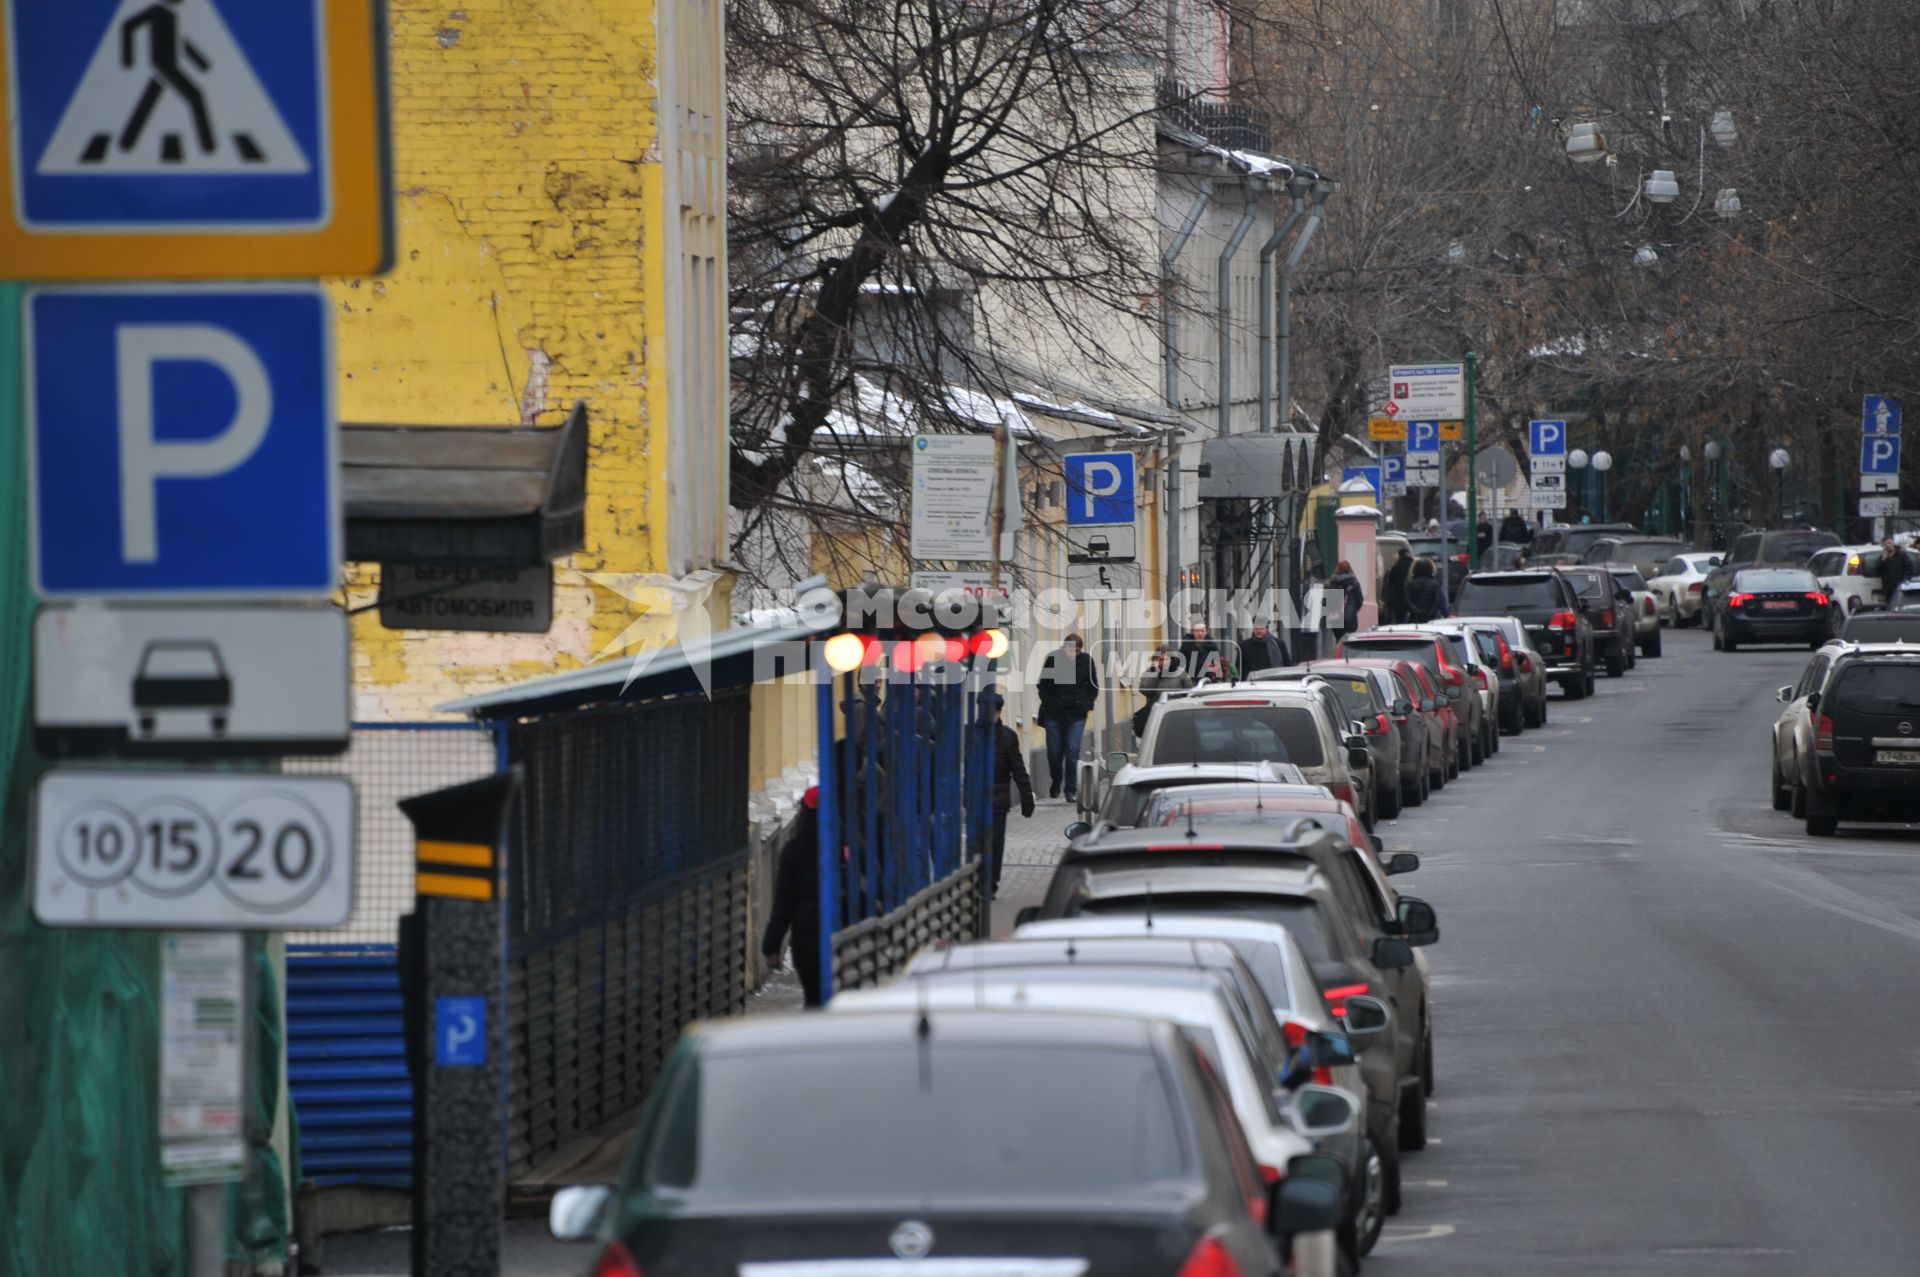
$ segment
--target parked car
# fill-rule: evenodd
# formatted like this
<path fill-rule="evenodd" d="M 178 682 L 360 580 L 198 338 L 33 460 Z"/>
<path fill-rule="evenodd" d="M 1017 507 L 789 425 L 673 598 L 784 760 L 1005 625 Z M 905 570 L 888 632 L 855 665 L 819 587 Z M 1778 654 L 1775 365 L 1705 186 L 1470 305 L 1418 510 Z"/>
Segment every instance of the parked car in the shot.
<path fill-rule="evenodd" d="M 1376 714 L 1385 718 L 1385 726 L 1376 720 L 1367 724 L 1370 741 L 1389 735 L 1398 743 L 1400 795 L 1403 805 L 1421 805 L 1430 791 L 1428 773 L 1430 718 L 1417 709 L 1418 688 L 1405 686 L 1392 668 L 1369 662 L 1346 662 L 1332 659 L 1310 662 L 1305 669 L 1332 678 L 1363 678 L 1372 681 L 1375 693 Z"/>
<path fill-rule="evenodd" d="M 1595 655 L 1592 629 L 1574 587 L 1553 569 L 1528 569 L 1523 571 L 1472 574 L 1463 588 L 1454 610 L 1461 615 L 1509 616 L 1521 622 L 1545 663 L 1545 675 L 1557 681 L 1569 699 L 1580 699 L 1593 692 Z"/>
<path fill-rule="evenodd" d="M 1366 670 L 1348 669 L 1342 674 L 1333 662 L 1312 662 L 1307 665 L 1263 671 L 1249 682 L 1260 684 L 1316 683 L 1329 689 L 1338 700 L 1346 722 L 1361 724 L 1373 757 L 1370 771 L 1371 805 L 1377 818 L 1394 818 L 1400 815 L 1405 787 L 1403 769 L 1403 729 L 1390 712 L 1395 700 Z"/>
<path fill-rule="evenodd" d="M 1592 631 L 1596 662 L 1603 665 L 1609 677 L 1620 678 L 1634 663 L 1632 600 L 1604 568 L 1576 565 L 1556 569 L 1574 588 Z"/>
<path fill-rule="evenodd" d="M 1804 819 L 1810 836 L 1831 836 L 1841 821 L 1909 821 L 1920 819 L 1920 650 L 1901 644 L 1862 645 L 1838 642 L 1821 647 L 1798 684 L 1780 689 L 1778 696 L 1788 707 L 1774 726 L 1773 803 Z"/>
<path fill-rule="evenodd" d="M 1654 595 L 1663 623 L 1675 628 L 1700 621 L 1705 582 L 1708 572 L 1722 561 L 1720 555 L 1708 553 L 1685 553 L 1673 556 L 1657 573 L 1648 579 L 1648 588 Z"/>
<path fill-rule="evenodd" d="M 1449 703 L 1431 685 L 1419 663 L 1396 659 L 1368 657 L 1364 659 L 1342 658 L 1341 664 L 1352 667 L 1368 667 L 1389 673 L 1408 702 L 1410 720 L 1418 719 L 1425 728 L 1426 778 L 1421 801 L 1433 790 L 1442 788 L 1451 773 L 1456 774 L 1458 720 Z"/>
<path fill-rule="evenodd" d="M 1355 806 L 1370 829 L 1373 823 L 1370 795 L 1371 750 L 1364 736 L 1328 709 L 1319 690 L 1268 684 L 1245 683 L 1207 686 L 1189 693 L 1170 694 L 1155 706 L 1140 743 L 1138 761 L 1152 765 L 1268 761 L 1292 763 L 1307 781 L 1323 786 Z"/>
<path fill-rule="evenodd" d="M 1614 568 L 1628 566 L 1638 569 L 1642 576 L 1649 579 L 1655 576 L 1676 556 L 1689 550 L 1687 543 L 1676 537 L 1603 536 L 1592 543 L 1583 554 L 1582 562 Z"/>
<path fill-rule="evenodd" d="M 1633 624 L 1633 639 L 1638 648 L 1639 656 L 1660 657 L 1662 649 L 1661 621 L 1657 602 L 1639 568 L 1631 566 L 1609 566 L 1615 581 L 1630 597 L 1630 608 Z"/>
<path fill-rule="evenodd" d="M 1476 707 L 1468 695 L 1469 683 L 1467 671 L 1458 664 L 1440 637 L 1427 630 L 1412 626 L 1384 628 L 1343 636 L 1337 655 L 1341 660 L 1376 657 L 1418 661 L 1433 688 L 1448 702 L 1460 723 L 1455 742 L 1459 771 L 1469 770 L 1477 760 L 1477 724 L 1471 717 Z"/>
<path fill-rule="evenodd" d="M 1287 856 L 1288 845 L 1306 840 L 1239 830 L 1220 845 L 1258 850 L 1234 855 L 1173 850 L 1147 861 L 1132 857 L 1104 858 L 1060 865 L 1036 918 L 1118 914 L 1197 913 L 1259 918 L 1286 926 L 1308 955 L 1336 1014 L 1351 995 L 1377 998 L 1395 1008 L 1394 1041 L 1362 1052 L 1391 1051 L 1394 1085 L 1390 1096 L 1370 1095 L 1369 1130 L 1397 1118 L 1399 1148 L 1410 1152 L 1426 1145 L 1426 1084 L 1431 1076 L 1430 1002 L 1425 969 L 1414 961 L 1414 947 L 1435 943 L 1439 933 L 1432 906 L 1407 895 L 1399 898 L 1397 919 L 1383 921 L 1357 897 L 1366 889 L 1358 864 L 1345 874 L 1301 849 Z M 1332 841 L 1334 836 L 1316 830 L 1311 837 Z"/>
<path fill-rule="evenodd" d="M 1804 642 L 1811 650 L 1820 647 L 1834 632 L 1831 601 L 1814 576 L 1804 568 L 1749 568 L 1736 571 L 1730 579 L 1730 592 L 1711 601 L 1715 649 L 1728 653 L 1736 652 L 1742 642 Z"/>
<path fill-rule="evenodd" d="M 1151 795 L 1160 788 L 1219 782 L 1279 784 L 1302 784 L 1307 780 L 1298 767 L 1279 761 L 1223 762 L 1153 766 L 1124 763 L 1111 773 L 1101 773 L 1105 780 L 1091 807 L 1092 820 L 1076 820 L 1065 828 L 1063 836 L 1072 841 L 1101 826 L 1134 827 Z"/>
<path fill-rule="evenodd" d="M 1574 525 L 1558 524 L 1537 530 L 1528 559 L 1531 566 L 1540 567 L 1554 560 L 1580 562 L 1591 547 L 1600 539 L 1639 535 L 1639 531 L 1634 525 L 1626 523 L 1589 523 Z"/>
<path fill-rule="evenodd" d="M 1495 570 L 1507 569 L 1517 566 L 1527 559 L 1531 549 L 1528 545 L 1505 542 L 1496 542 L 1485 555 L 1481 556 L 1481 568 Z"/>
<path fill-rule="evenodd" d="M 563 1188 L 550 1205 L 550 1226 L 558 1239 L 599 1242 L 596 1272 L 611 1277 L 744 1271 L 754 1265 L 853 1265 L 876 1272 L 906 1256 L 965 1257 L 982 1271 L 1119 1273 L 1167 1277 L 1189 1265 L 1251 1277 L 1283 1271 L 1272 1235 L 1300 1223 L 1319 1225 L 1291 1235 L 1295 1256 L 1318 1254 L 1328 1272 L 1339 1202 L 1308 1160 L 1296 1159 L 1277 1186 L 1265 1186 L 1218 1067 L 1195 1036 L 1173 1023 L 1130 1015 L 1046 1016 L 943 1008 L 882 1013 L 765 1017 L 696 1026 L 685 1034 L 656 1082 L 620 1185 Z M 804 1167 L 804 1193 L 795 1194 L 796 1167 Z"/>
<path fill-rule="evenodd" d="M 1222 938 L 1186 938 L 1145 927 L 1129 935 L 1050 937 L 1027 934 L 1001 941 L 938 946 L 918 954 L 902 973 L 903 981 L 919 977 L 952 977 L 974 972 L 993 973 L 1002 983 L 1023 973 L 1073 972 L 1091 981 L 1120 983 L 1130 969 L 1207 973 L 1219 979 L 1228 1009 L 1255 1050 L 1258 1065 L 1277 1060 L 1274 1076 L 1293 1086 L 1309 1082 L 1336 1087 L 1352 1097 L 1356 1118 L 1364 1114 L 1367 1094 L 1351 1034 L 1337 1020 L 1309 1030 L 1290 1006 L 1276 1006 L 1237 948 Z M 1351 1189 L 1342 1243 L 1356 1259 L 1373 1248 L 1385 1218 L 1385 1159 L 1367 1155 L 1368 1133 L 1357 1119 L 1350 1130 L 1320 1145 L 1340 1159 Z M 1364 1010 L 1362 1040 L 1390 1031 L 1391 1011 L 1377 1002 Z M 844 1005 L 857 1008 L 870 1002 L 855 998 Z M 1252 1138 L 1258 1156 L 1260 1139 Z"/>
<path fill-rule="evenodd" d="M 1481 760 L 1499 751 L 1499 737 L 1506 721 L 1507 709 L 1500 699 L 1503 688 L 1499 675 L 1499 643 L 1494 637 L 1450 618 L 1427 624 L 1427 628 L 1446 635 L 1453 652 L 1466 670 L 1481 712 L 1477 730 Z"/>
<path fill-rule="evenodd" d="M 1731 590 L 1730 581 L 1735 572 L 1750 568 L 1772 566 L 1802 568 L 1816 552 L 1840 545 L 1839 537 L 1829 532 L 1807 529 L 1752 530 L 1737 536 L 1719 564 L 1708 574 L 1703 591 L 1704 617 L 1709 628 L 1717 624 L 1721 603 Z"/>
<path fill-rule="evenodd" d="M 1882 545 L 1875 543 L 1838 547 L 1819 551 L 1810 557 L 1805 565 L 1818 579 L 1840 612 L 1849 615 L 1865 606 L 1888 606 L 1878 575 L 1883 555 Z M 1920 577 L 1920 551 L 1902 547 L 1899 552 L 1906 558 L 1912 575 Z"/>
<path fill-rule="evenodd" d="M 1479 627 L 1490 628 L 1500 636 L 1505 654 L 1502 666 L 1502 703 L 1505 708 L 1511 700 L 1512 712 L 1518 714 L 1522 729 L 1544 726 L 1547 720 L 1547 660 L 1534 646 L 1528 628 L 1517 616 L 1478 616 L 1464 615 L 1455 619 Z M 1509 663 L 1513 686 L 1511 699 L 1507 689 Z"/>
<path fill-rule="evenodd" d="M 1841 624 L 1838 636 L 1842 640 L 1860 643 L 1897 643 L 1920 644 L 1920 611 L 1863 611 L 1847 617 Z"/>

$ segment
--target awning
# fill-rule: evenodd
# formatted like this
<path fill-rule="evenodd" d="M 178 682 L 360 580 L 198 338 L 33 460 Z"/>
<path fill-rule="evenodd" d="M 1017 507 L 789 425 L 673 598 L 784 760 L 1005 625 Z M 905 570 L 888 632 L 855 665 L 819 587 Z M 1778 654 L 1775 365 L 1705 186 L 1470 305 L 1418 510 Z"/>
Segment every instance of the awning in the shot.
<path fill-rule="evenodd" d="M 1318 436 L 1300 431 L 1217 436 L 1202 440 L 1201 461 L 1210 471 L 1199 479 L 1198 492 L 1199 499 L 1263 499 L 1306 492 L 1320 480 L 1314 465 Z"/>
<path fill-rule="evenodd" d="M 588 432 L 586 403 L 578 402 L 562 426 L 545 428 L 343 424 L 339 430 L 346 522 L 346 557 L 349 561 L 468 567 L 538 567 L 583 548 Z"/>

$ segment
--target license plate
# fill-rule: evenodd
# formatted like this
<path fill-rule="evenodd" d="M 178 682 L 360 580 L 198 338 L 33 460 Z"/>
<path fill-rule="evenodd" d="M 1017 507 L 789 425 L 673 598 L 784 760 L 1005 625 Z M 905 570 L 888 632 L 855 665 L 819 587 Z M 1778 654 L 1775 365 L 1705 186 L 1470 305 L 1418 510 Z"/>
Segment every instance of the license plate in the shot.
<path fill-rule="evenodd" d="M 1875 760 L 1877 765 L 1912 766 L 1920 766 L 1920 750 L 1881 749 L 1876 751 Z"/>
<path fill-rule="evenodd" d="M 1763 605 L 1763 610 L 1797 610 L 1798 604 L 1791 601 L 1766 601 Z"/>

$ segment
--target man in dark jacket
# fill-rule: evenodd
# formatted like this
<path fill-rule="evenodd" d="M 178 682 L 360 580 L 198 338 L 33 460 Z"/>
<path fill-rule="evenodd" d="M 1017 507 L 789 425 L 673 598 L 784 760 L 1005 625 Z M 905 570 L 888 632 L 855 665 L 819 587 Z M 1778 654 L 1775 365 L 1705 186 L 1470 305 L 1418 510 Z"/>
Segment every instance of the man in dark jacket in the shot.
<path fill-rule="evenodd" d="M 1251 634 L 1242 644 L 1242 678 L 1250 678 L 1260 670 L 1290 666 L 1293 662 L 1284 641 L 1271 627 L 1265 619 L 1254 621 Z"/>
<path fill-rule="evenodd" d="M 1408 608 L 1406 621 L 1416 624 L 1430 622 L 1443 614 L 1443 598 L 1433 562 L 1430 558 L 1423 557 L 1415 563 L 1407 588 Z"/>
<path fill-rule="evenodd" d="M 1162 647 L 1155 654 L 1150 669 L 1141 677 L 1137 689 L 1145 700 L 1132 717 L 1131 724 L 1136 741 L 1142 737 L 1153 705 L 1159 702 L 1167 692 L 1190 690 L 1194 685 L 1180 657 L 1178 650 L 1172 647 Z"/>
<path fill-rule="evenodd" d="M 997 689 L 989 688 L 980 696 L 980 703 L 994 733 L 994 760 L 993 823 L 989 864 L 991 891 L 996 898 L 1001 878 L 1008 822 L 1014 787 L 1019 791 L 1021 812 L 1024 818 L 1031 818 L 1035 809 L 1035 798 L 1018 735 L 1000 720 L 1003 700 Z"/>
<path fill-rule="evenodd" d="M 1338 562 L 1334 573 L 1327 582 L 1327 605 L 1330 611 L 1336 594 L 1340 601 L 1342 630 L 1345 634 L 1357 631 L 1360 613 L 1365 601 L 1363 588 L 1347 559 L 1343 559 Z"/>
<path fill-rule="evenodd" d="M 761 944 L 762 953 L 770 966 L 777 967 L 790 930 L 794 965 L 801 981 L 806 1007 L 821 1006 L 818 809 L 818 787 L 806 791 L 794 830 L 778 858 L 771 910 Z"/>
<path fill-rule="evenodd" d="M 1226 661 L 1217 644 L 1210 639 L 1210 629 L 1205 622 L 1195 622 L 1188 638 L 1181 643 L 1180 655 L 1188 676 L 1197 684 L 1209 681 L 1217 682 L 1226 680 L 1228 676 Z"/>
<path fill-rule="evenodd" d="M 1495 529 L 1489 517 L 1482 514 L 1476 527 L 1476 539 L 1479 557 L 1483 559 L 1489 554 L 1495 542 Z"/>
<path fill-rule="evenodd" d="M 1516 510 L 1510 510 L 1502 521 L 1499 533 L 1500 540 L 1509 544 L 1522 545 L 1530 544 L 1532 539 L 1532 531 L 1526 519 Z"/>
<path fill-rule="evenodd" d="M 1405 622 L 1408 614 L 1407 588 L 1413 564 L 1413 559 L 1408 549 L 1403 546 L 1398 550 L 1396 559 L 1386 576 L 1382 600 L 1382 624 L 1395 624 Z"/>
<path fill-rule="evenodd" d="M 1084 650 L 1080 635 L 1068 634 L 1061 647 L 1049 654 L 1038 680 L 1039 706 L 1038 718 L 1045 733 L 1050 779 L 1050 797 L 1060 798 L 1064 785 L 1065 797 L 1070 803 L 1077 798 L 1077 767 L 1086 721 L 1098 701 L 1099 686 L 1092 658 Z"/>
<path fill-rule="evenodd" d="M 1891 537 L 1887 537 L 1882 543 L 1882 555 L 1877 571 L 1884 604 L 1890 608 L 1897 607 L 1900 587 L 1914 576 L 1906 554 Z"/>

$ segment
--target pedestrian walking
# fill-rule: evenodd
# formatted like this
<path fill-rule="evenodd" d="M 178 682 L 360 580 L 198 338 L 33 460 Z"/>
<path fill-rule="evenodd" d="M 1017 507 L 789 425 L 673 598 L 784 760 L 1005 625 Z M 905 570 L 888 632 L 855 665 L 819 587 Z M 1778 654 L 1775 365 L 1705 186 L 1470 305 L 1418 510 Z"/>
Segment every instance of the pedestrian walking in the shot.
<path fill-rule="evenodd" d="M 1183 662 L 1180 652 L 1173 647 L 1163 646 L 1155 654 L 1149 669 L 1140 679 L 1137 688 L 1145 701 L 1134 713 L 1131 723 L 1136 742 L 1142 737 L 1153 705 L 1158 703 L 1167 692 L 1189 690 L 1195 685 Z"/>
<path fill-rule="evenodd" d="M 1031 818 L 1035 810 L 1035 796 L 1017 733 L 1000 720 L 1004 701 L 996 688 L 988 688 L 981 694 L 980 703 L 993 732 L 994 780 L 993 820 L 989 867 L 989 879 L 992 895 L 996 898 L 1002 874 L 1008 824 L 1014 788 L 1018 790 L 1022 818 Z"/>
<path fill-rule="evenodd" d="M 1883 541 L 1881 558 L 1877 571 L 1882 593 L 1883 602 L 1890 608 L 1895 606 L 1901 586 L 1913 577 L 1914 573 L 1905 553 L 1890 535 Z"/>
<path fill-rule="evenodd" d="M 1211 681 L 1218 682 L 1227 680 L 1227 664 L 1218 644 L 1210 639 L 1210 627 L 1204 622 L 1195 622 L 1188 636 L 1181 644 L 1180 656 L 1187 673 L 1195 685 Z"/>
<path fill-rule="evenodd" d="M 1476 527 L 1476 540 L 1479 557 L 1484 559 L 1490 552 L 1495 542 L 1495 529 L 1488 515 L 1482 514 Z"/>
<path fill-rule="evenodd" d="M 1250 636 L 1241 644 L 1241 678 L 1250 678 L 1262 670 L 1290 666 L 1293 662 L 1284 640 L 1264 618 L 1254 622 Z"/>
<path fill-rule="evenodd" d="M 817 785 L 805 793 L 794 829 L 778 859 L 771 908 L 760 949 L 769 966 L 778 967 L 790 935 L 794 966 L 801 980 L 805 1006 L 821 1006 L 818 809 L 819 793 Z"/>
<path fill-rule="evenodd" d="M 1443 614 L 1443 599 L 1433 560 L 1423 556 L 1414 564 L 1407 588 L 1407 621 L 1417 624 L 1429 622 Z"/>
<path fill-rule="evenodd" d="M 1516 510 L 1510 510 L 1502 521 L 1499 536 L 1500 540 L 1515 545 L 1527 545 L 1531 543 L 1533 535 L 1532 530 L 1526 519 Z"/>
<path fill-rule="evenodd" d="M 1382 599 L 1383 623 L 1394 624 L 1405 622 L 1408 616 L 1407 586 L 1414 561 L 1409 550 L 1403 546 L 1398 550 L 1395 562 L 1388 570 Z"/>
<path fill-rule="evenodd" d="M 1328 591 L 1339 591 L 1342 601 L 1342 626 L 1344 634 L 1355 632 L 1358 628 L 1361 609 L 1365 601 L 1363 589 L 1348 560 L 1340 559 L 1336 565 L 1336 570 L 1327 583 Z"/>
<path fill-rule="evenodd" d="M 1077 798 L 1077 768 L 1086 722 L 1098 700 L 1099 686 L 1094 665 L 1078 634 L 1068 634 L 1062 645 L 1047 657 L 1038 681 L 1039 719 L 1045 735 L 1052 799 L 1064 795 L 1070 803 Z"/>

